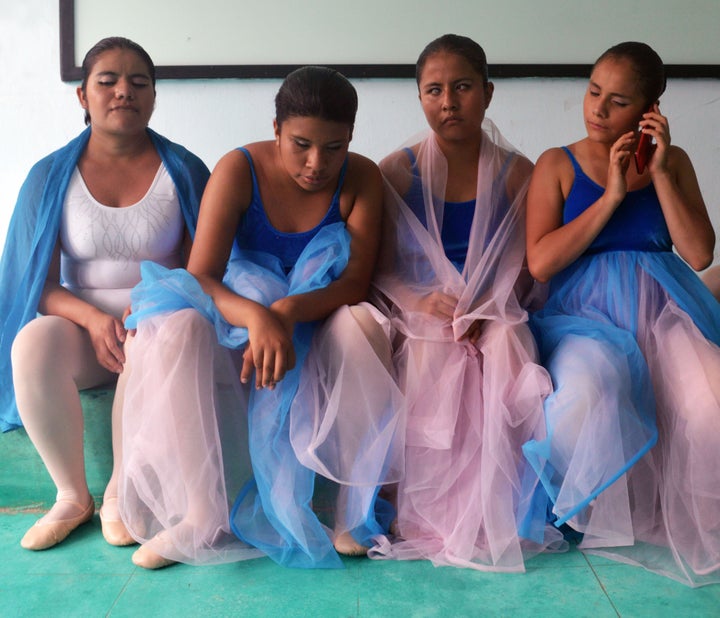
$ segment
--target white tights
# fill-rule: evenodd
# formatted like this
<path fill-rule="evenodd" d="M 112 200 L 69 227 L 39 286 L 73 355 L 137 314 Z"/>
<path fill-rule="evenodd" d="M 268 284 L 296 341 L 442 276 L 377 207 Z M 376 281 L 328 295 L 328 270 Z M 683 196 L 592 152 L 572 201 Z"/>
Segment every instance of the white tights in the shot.
<path fill-rule="evenodd" d="M 83 446 L 83 414 L 78 391 L 110 382 L 116 377 L 98 363 L 87 331 L 69 320 L 56 316 L 43 316 L 29 322 L 18 334 L 12 348 L 13 378 L 18 409 L 24 425 L 57 488 L 56 504 L 42 520 L 46 522 L 69 518 L 78 515 L 88 504 L 91 499 L 86 479 Z M 116 474 L 120 461 L 120 432 L 115 429 L 119 425 L 122 397 L 117 395 L 113 405 L 112 426 L 114 462 L 113 473 L 105 492 L 105 499 L 117 496 Z M 112 519 L 115 514 L 106 514 Z"/>

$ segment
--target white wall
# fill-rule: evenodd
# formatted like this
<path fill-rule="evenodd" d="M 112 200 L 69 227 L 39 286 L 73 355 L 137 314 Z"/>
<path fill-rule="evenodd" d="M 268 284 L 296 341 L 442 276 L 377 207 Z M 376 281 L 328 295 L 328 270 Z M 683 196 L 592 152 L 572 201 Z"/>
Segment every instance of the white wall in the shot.
<path fill-rule="evenodd" d="M 4 242 L 7 225 L 21 184 L 32 163 L 68 141 L 83 129 L 83 115 L 75 96 L 76 85 L 60 82 L 58 7 L 57 0 L 0 1 L 0 243 Z M 158 81 L 157 107 L 150 126 L 195 152 L 212 168 L 222 154 L 239 145 L 271 137 L 274 96 L 280 82 L 276 80 Z M 575 141 L 584 135 L 581 110 L 585 79 L 532 79 L 495 80 L 495 96 L 488 114 L 511 141 L 533 160 L 546 148 Z M 670 118 L 673 141 L 686 149 L 694 162 L 704 197 L 720 237 L 720 80 L 671 80 L 662 101 L 663 112 Z M 377 160 L 425 126 L 414 83 L 409 80 L 353 80 L 361 100 L 352 149 Z M 716 248 L 716 263 L 720 262 L 720 249 Z"/>

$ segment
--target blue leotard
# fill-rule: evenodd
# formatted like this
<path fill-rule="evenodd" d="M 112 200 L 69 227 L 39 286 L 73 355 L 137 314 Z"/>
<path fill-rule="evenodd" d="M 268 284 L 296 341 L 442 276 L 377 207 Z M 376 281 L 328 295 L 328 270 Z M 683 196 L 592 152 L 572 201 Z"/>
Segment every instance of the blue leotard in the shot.
<path fill-rule="evenodd" d="M 260 193 L 255 169 L 251 155 L 245 148 L 238 148 L 247 157 L 250 167 L 253 185 L 251 202 L 241 221 L 236 234 L 237 245 L 240 249 L 270 253 L 274 255 L 280 259 L 286 272 L 294 266 L 303 250 L 320 229 L 330 224 L 343 221 L 339 208 L 339 199 L 347 167 L 347 160 L 343 164 L 338 181 L 338 185 L 326 214 L 322 221 L 312 229 L 304 232 L 296 233 L 287 233 L 279 231 L 273 227 L 266 214 Z"/>
<path fill-rule="evenodd" d="M 445 201 L 441 233 L 441 239 L 446 256 L 455 264 L 459 271 L 462 271 L 466 258 L 469 245 L 470 233 L 475 211 L 476 199 L 462 202 L 453 202 Z M 410 148 L 404 149 L 410 160 L 412 166 L 413 178 L 411 186 L 404 198 L 405 201 L 423 225 L 427 227 L 422 180 L 419 173 L 415 156 Z"/>
<path fill-rule="evenodd" d="M 620 206 L 586 251 L 586 255 L 616 250 L 661 251 L 672 251 L 672 243 L 653 183 L 645 187 L 635 191 L 628 192 Z M 575 173 L 575 180 L 565 203 L 563 214 L 563 224 L 568 223 L 581 214 L 604 193 L 604 189 L 588 177 L 570 151 L 564 146 L 565 151 L 571 160 Z"/>

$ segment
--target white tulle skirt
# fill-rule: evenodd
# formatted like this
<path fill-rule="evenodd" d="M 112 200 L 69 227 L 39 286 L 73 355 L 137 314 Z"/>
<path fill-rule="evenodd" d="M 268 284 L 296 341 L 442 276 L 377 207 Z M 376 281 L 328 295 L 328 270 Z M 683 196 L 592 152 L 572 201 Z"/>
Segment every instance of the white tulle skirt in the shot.
<path fill-rule="evenodd" d="M 229 516 L 232 501 L 252 475 L 248 445 L 247 414 L 248 388 L 240 384 L 236 352 L 219 345 L 213 325 L 191 308 L 166 315 L 155 316 L 141 322 L 128 353 L 127 366 L 131 372 L 127 380 L 122 424 L 123 460 L 119 493 L 122 519 L 136 540 L 169 559 L 192 564 L 227 562 L 261 556 L 261 552 L 240 541 L 230 529 Z"/>
<path fill-rule="evenodd" d="M 358 543 L 369 545 L 372 537 L 386 531 L 392 516 L 377 495 L 381 484 L 398 482 L 403 473 L 404 401 L 393 375 L 384 320 L 371 306 L 340 307 L 323 322 L 297 325 L 292 339 L 298 363 L 273 390 L 250 388 L 239 383 L 238 351 L 247 343 L 247 331 L 228 324 L 189 272 L 143 264 L 143 283 L 134 293 L 132 324 L 137 321 L 137 333 L 129 354 L 123 417 L 123 462 L 119 496 L 123 520 L 134 537 L 168 559 L 193 563 L 224 562 L 266 554 L 282 565 L 311 568 L 343 566 L 333 544 L 334 536 L 348 532 Z M 230 263 L 224 282 L 237 293 L 268 305 L 281 296 L 303 293 L 328 284 L 343 271 L 349 252 L 349 237 L 342 223 L 324 227 L 306 247 L 292 271 L 286 275 L 276 257 L 248 252 Z M 313 507 L 316 474 L 333 483 L 336 495 L 320 518 Z"/>

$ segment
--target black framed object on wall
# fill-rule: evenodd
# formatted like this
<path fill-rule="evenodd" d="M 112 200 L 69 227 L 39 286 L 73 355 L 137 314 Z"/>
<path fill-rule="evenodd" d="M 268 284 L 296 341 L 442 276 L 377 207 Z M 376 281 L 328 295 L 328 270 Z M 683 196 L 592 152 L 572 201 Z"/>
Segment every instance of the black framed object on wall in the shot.
<path fill-rule="evenodd" d="M 487 52 L 491 77 L 586 77 L 595 58 L 608 47 L 623 40 L 642 40 L 653 46 L 664 59 L 669 77 L 696 78 L 720 78 L 720 48 L 717 44 L 717 28 L 720 23 L 720 3 L 716 0 L 607 0 L 603 3 L 587 0 L 534 2 L 529 0 L 448 0 L 442 4 L 432 0 L 315 0 L 300 4 L 293 0 L 152 0 L 125 0 L 120 4 L 102 0 L 59 0 L 61 80 L 79 81 L 82 55 L 96 42 L 107 36 L 120 35 L 137 41 L 149 52 L 156 64 L 158 79 L 281 78 L 296 67 L 313 63 L 334 67 L 350 78 L 412 78 L 416 57 L 427 42 L 449 31 L 476 39 Z"/>

